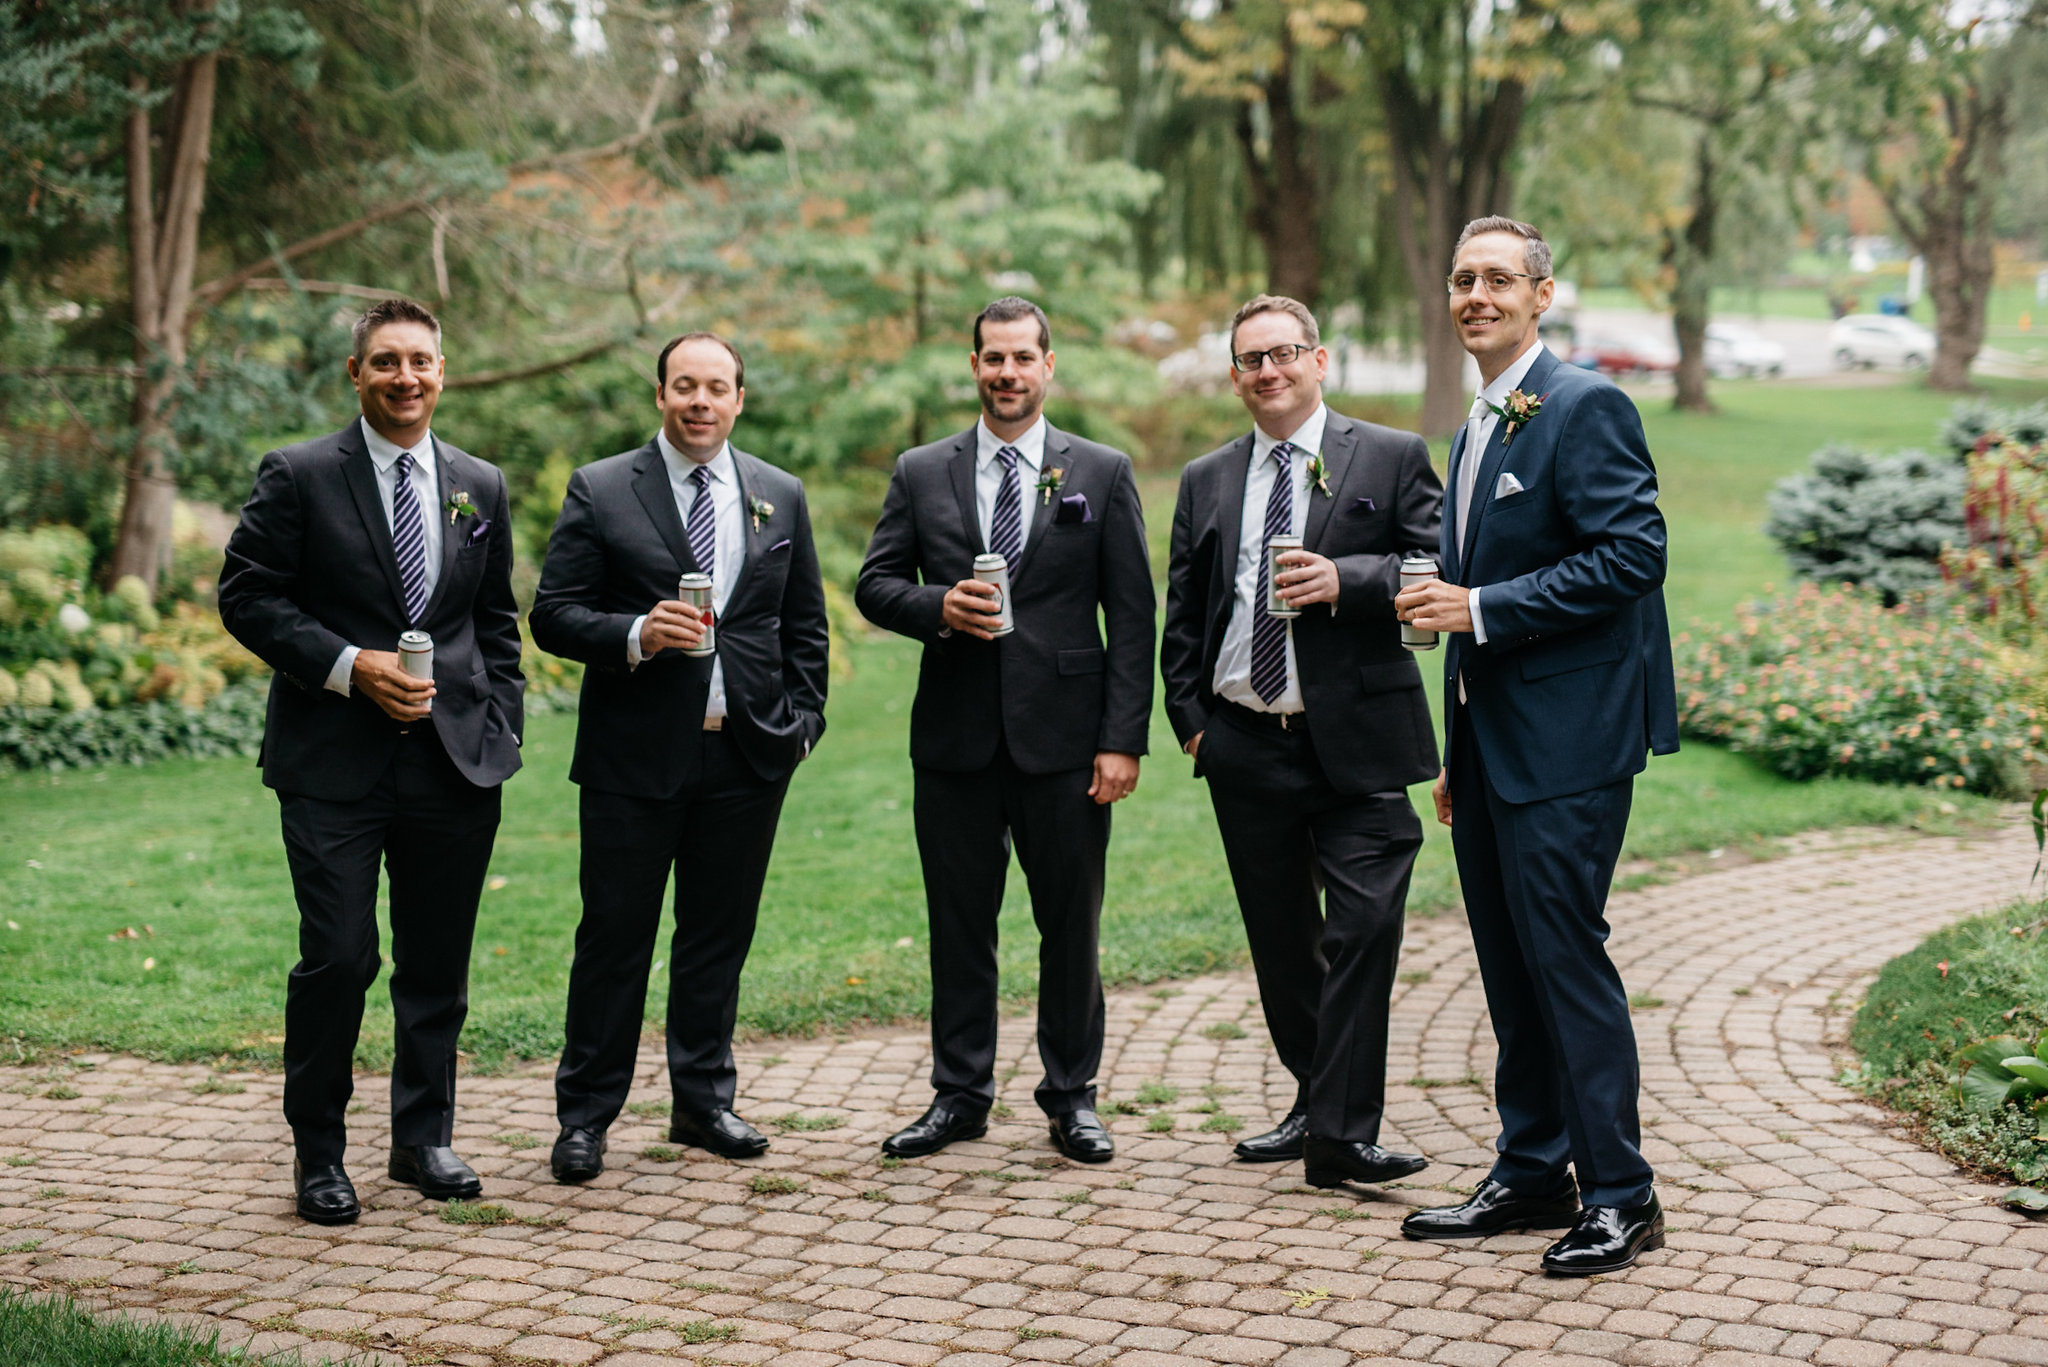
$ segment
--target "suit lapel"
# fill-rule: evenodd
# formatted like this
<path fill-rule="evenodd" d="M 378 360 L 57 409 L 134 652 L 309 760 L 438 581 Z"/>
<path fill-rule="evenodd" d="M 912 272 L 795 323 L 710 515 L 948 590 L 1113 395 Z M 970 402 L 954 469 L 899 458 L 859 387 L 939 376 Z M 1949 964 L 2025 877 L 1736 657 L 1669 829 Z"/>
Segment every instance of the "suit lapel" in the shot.
<path fill-rule="evenodd" d="M 740 534 L 742 538 L 743 556 L 741 568 L 727 597 L 728 614 L 750 581 L 758 561 L 763 553 L 763 538 L 755 531 L 752 512 L 756 491 L 754 457 L 729 447 L 732 464 L 739 490 L 740 504 Z"/>
<path fill-rule="evenodd" d="M 1457 493 L 1462 452 L 1469 427 L 1461 424 L 1453 438 L 1449 454 L 1440 540 L 1443 550 L 1443 574 L 1449 582 L 1458 583 L 1463 557 L 1456 533 L 1458 510 Z"/>
<path fill-rule="evenodd" d="M 1228 456 L 1219 463 L 1220 488 L 1216 502 L 1217 553 L 1214 562 L 1209 600 L 1220 616 L 1227 620 L 1234 598 L 1244 507 L 1245 486 L 1253 444 L 1253 437 L 1248 433 L 1230 448 Z"/>
<path fill-rule="evenodd" d="M 1031 510 L 1031 525 L 1015 572 L 1020 572 L 1034 557 L 1038 547 L 1043 543 L 1051 526 L 1054 513 L 1052 499 L 1036 490 L 1019 487 L 1020 496 L 1027 501 L 1025 506 Z M 1048 424 L 1040 464 L 1040 478 L 1054 468 L 1062 468 L 1070 481 L 1074 471 L 1070 438 Z M 1020 462 L 1019 478 L 1021 482 L 1024 472 Z"/>
<path fill-rule="evenodd" d="M 1469 563 L 1484 517 L 1492 502 L 1491 493 L 1507 454 L 1506 420 L 1497 418 L 1472 487 L 1473 506 L 1461 552 L 1461 562 Z M 1518 388 L 1541 395 L 1558 363 L 1556 357 L 1545 348 L 1533 363 Z"/>
<path fill-rule="evenodd" d="M 674 557 L 680 572 L 694 568 L 707 574 L 709 570 L 695 566 L 664 460 L 658 442 L 650 442 L 638 455 L 632 484 L 636 495 L 653 522 L 663 541 Z"/>
<path fill-rule="evenodd" d="M 965 538 L 971 552 L 977 555 L 987 550 L 980 528 L 975 496 L 976 454 L 977 450 L 976 429 L 971 428 L 955 438 L 955 451 L 948 461 L 948 473 L 962 519 Z"/>
<path fill-rule="evenodd" d="M 375 469 L 357 421 L 349 424 L 339 436 L 345 454 L 342 471 L 362 521 L 374 558 L 383 571 L 401 619 L 407 618 L 402 580 L 396 563 L 393 536 L 378 488 Z"/>
<path fill-rule="evenodd" d="M 468 492 L 466 474 L 454 465 L 460 454 L 429 435 L 434 442 L 438 495 L 435 507 L 423 510 L 423 515 L 430 518 L 444 516 L 450 501 L 457 490 Z M 423 616 L 430 615 L 448 591 L 452 580 L 459 546 L 456 527 L 444 519 L 442 525 L 440 565 L 434 593 Z"/>
<path fill-rule="evenodd" d="M 1304 525 L 1304 549 L 1316 550 L 1329 521 L 1357 452 L 1358 444 L 1356 426 L 1341 415 L 1331 412 L 1327 414 L 1322 454 L 1327 471 L 1328 494 L 1318 490 L 1313 481 L 1308 484 L 1306 494 L 1309 504 Z"/>

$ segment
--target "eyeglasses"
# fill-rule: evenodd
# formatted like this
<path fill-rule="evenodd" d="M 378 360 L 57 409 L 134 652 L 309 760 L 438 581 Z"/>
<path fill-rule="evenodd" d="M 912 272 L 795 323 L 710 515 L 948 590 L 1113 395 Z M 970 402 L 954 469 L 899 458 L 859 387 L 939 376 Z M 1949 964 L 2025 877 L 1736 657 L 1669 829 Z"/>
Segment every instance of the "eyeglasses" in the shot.
<path fill-rule="evenodd" d="M 1518 279 L 1539 280 L 1549 278 L 1544 276 L 1502 271 L 1492 271 L 1480 273 L 1466 271 L 1453 273 L 1445 281 L 1448 294 L 1455 297 L 1469 295 L 1477 283 L 1483 280 L 1490 294 L 1505 293 L 1513 288 L 1513 281 Z"/>
<path fill-rule="evenodd" d="M 1235 354 L 1231 357 L 1234 368 L 1241 372 L 1249 373 L 1258 370 L 1262 362 L 1269 358 L 1277 368 L 1285 366 L 1312 349 L 1308 345 L 1294 344 L 1284 344 L 1262 351 L 1255 351 Z"/>

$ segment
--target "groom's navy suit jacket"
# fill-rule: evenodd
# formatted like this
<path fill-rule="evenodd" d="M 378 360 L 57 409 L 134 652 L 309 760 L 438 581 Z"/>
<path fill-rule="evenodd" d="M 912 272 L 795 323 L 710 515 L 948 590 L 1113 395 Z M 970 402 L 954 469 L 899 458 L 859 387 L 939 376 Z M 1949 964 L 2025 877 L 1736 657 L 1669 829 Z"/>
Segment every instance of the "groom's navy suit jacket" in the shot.
<path fill-rule="evenodd" d="M 1480 606 L 1488 643 L 1463 633 L 1450 635 L 1445 660 L 1447 737 L 1457 733 L 1459 673 L 1463 673 L 1471 724 L 1493 786 L 1508 802 L 1525 803 L 1585 792 L 1644 770 L 1647 752 L 1670 753 L 1678 748 L 1673 667 L 1662 589 L 1666 571 L 1666 539 L 1654 467 L 1633 401 L 1603 376 L 1560 363 L 1547 349 L 1534 363 L 1520 389 L 1541 399 L 1541 412 L 1507 440 L 1501 420 L 1481 454 L 1463 546 L 1456 536 L 1464 431 L 1454 440 L 1441 536 L 1443 576 L 1449 583 L 1482 587 Z M 1521 490 L 1495 498 L 1504 471 L 1513 474 Z"/>

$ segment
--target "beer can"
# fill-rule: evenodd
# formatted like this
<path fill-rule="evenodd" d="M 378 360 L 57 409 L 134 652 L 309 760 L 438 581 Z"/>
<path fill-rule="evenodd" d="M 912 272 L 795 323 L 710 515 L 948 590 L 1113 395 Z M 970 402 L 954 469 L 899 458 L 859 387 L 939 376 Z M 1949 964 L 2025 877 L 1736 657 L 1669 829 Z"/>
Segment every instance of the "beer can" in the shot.
<path fill-rule="evenodd" d="M 1402 560 L 1399 571 L 1400 587 L 1404 589 L 1439 578 L 1440 572 L 1436 561 L 1426 557 L 1411 554 Z M 1436 650 L 1439 644 L 1439 633 L 1433 630 L 1420 629 L 1404 621 L 1400 625 L 1402 646 L 1412 651 Z"/>
<path fill-rule="evenodd" d="M 1303 539 L 1300 535 L 1276 534 L 1267 540 L 1267 562 L 1268 596 L 1266 607 L 1268 615 L 1278 618 L 1298 618 L 1301 614 L 1301 609 L 1288 603 L 1281 595 L 1278 579 L 1284 568 L 1278 561 L 1283 553 L 1302 549 Z"/>
<path fill-rule="evenodd" d="M 998 623 L 989 629 L 991 635 L 999 637 L 1007 635 L 1014 631 L 1014 618 L 1010 597 L 1009 567 L 1004 556 L 994 553 L 976 555 L 973 565 L 973 579 L 996 586 Z"/>
<path fill-rule="evenodd" d="M 716 653 L 715 636 L 715 624 L 710 620 L 713 609 L 713 579 L 707 574 L 693 572 L 682 574 L 678 587 L 678 600 L 700 611 L 705 617 L 703 640 L 697 648 L 683 650 L 681 654 L 694 658 L 710 657 Z"/>
<path fill-rule="evenodd" d="M 398 637 L 398 651 L 401 669 L 411 677 L 433 681 L 433 643 L 430 634 L 417 630 L 408 630 Z M 433 700 L 429 699 L 427 705 L 430 711 Z"/>

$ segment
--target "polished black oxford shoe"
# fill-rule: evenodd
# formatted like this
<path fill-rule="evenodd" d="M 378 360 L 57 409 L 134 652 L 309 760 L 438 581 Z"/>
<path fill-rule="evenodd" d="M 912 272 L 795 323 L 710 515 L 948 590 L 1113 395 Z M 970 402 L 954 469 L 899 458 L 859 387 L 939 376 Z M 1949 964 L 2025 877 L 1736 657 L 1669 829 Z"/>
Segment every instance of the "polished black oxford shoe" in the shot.
<path fill-rule="evenodd" d="M 1641 1253 L 1662 1248 L 1665 1243 L 1665 1219 L 1654 1191 L 1645 1203 L 1632 1207 L 1587 1206 L 1569 1232 L 1546 1250 L 1541 1260 L 1542 1271 L 1557 1276 L 1589 1276 L 1619 1271 L 1632 1265 Z"/>
<path fill-rule="evenodd" d="M 669 1136 L 670 1142 L 700 1147 L 726 1159 L 756 1158 L 770 1147 L 768 1139 L 729 1108 L 718 1108 L 707 1112 L 689 1114 L 677 1109 L 673 1111 Z"/>
<path fill-rule="evenodd" d="M 1233 1150 L 1240 1159 L 1250 1162 L 1272 1162 L 1299 1159 L 1303 1153 L 1307 1124 L 1305 1111 L 1295 1110 L 1287 1115 L 1276 1129 L 1238 1141 Z"/>
<path fill-rule="evenodd" d="M 886 1155 L 901 1158 L 926 1156 L 940 1151 L 951 1143 L 980 1138 L 987 1133 L 986 1113 L 959 1109 L 942 1102 L 934 1102 L 918 1120 L 883 1141 L 881 1148 Z"/>
<path fill-rule="evenodd" d="M 322 1225 L 340 1225 L 354 1222 L 359 1216 L 360 1208 L 355 1189 L 341 1164 L 302 1164 L 295 1159 L 293 1173 L 297 1214 L 305 1221 Z"/>
<path fill-rule="evenodd" d="M 1372 1144 L 1306 1135 L 1302 1144 L 1306 1183 L 1321 1188 L 1335 1188 L 1348 1181 L 1370 1184 L 1381 1184 L 1420 1172 L 1428 1166 L 1428 1160 L 1420 1155 L 1396 1153 Z"/>
<path fill-rule="evenodd" d="M 1074 1161 L 1091 1164 L 1109 1161 L 1114 1155 L 1114 1144 L 1111 1136 L 1093 1109 L 1080 1108 L 1051 1117 L 1049 1129 L 1053 1144 L 1062 1154 Z"/>
<path fill-rule="evenodd" d="M 1531 1196 L 1520 1193 L 1490 1178 L 1482 1180 L 1474 1195 L 1461 1204 L 1415 1210 L 1402 1221 L 1401 1232 L 1408 1238 L 1420 1240 L 1448 1240 L 1483 1237 L 1516 1230 L 1569 1228 L 1579 1216 L 1577 1185 L 1569 1180 L 1553 1193 Z"/>
<path fill-rule="evenodd" d="M 481 1196 L 481 1182 L 477 1175 L 449 1146 L 414 1145 L 395 1147 L 392 1151 L 387 1170 L 392 1181 L 418 1189 L 425 1198 L 437 1200 L 472 1200 Z"/>
<path fill-rule="evenodd" d="M 568 1184 L 583 1183 L 591 1180 L 603 1173 L 607 1139 L 605 1130 L 579 1127 L 563 1127 L 551 1151 L 550 1170 L 556 1182 Z"/>

